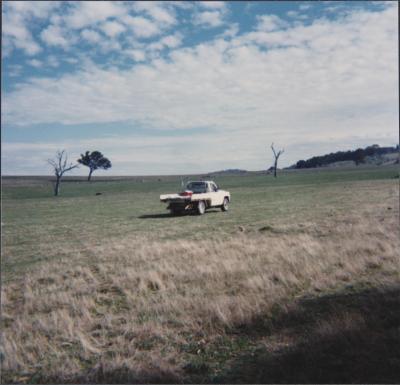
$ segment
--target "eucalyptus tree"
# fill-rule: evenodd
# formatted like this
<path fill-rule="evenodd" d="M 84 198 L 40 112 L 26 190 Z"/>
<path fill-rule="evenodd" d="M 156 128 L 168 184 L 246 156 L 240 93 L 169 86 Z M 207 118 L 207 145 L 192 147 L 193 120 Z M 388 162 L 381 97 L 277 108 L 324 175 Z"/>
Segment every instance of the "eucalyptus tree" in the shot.
<path fill-rule="evenodd" d="M 81 164 L 88 167 L 89 169 L 88 181 L 90 181 L 93 172 L 98 169 L 102 169 L 106 170 L 112 167 L 112 165 L 109 159 L 105 157 L 104 156 L 101 152 L 97 151 L 93 151 L 93 152 L 86 151 L 86 153 L 85 154 L 81 154 L 81 159 L 80 157 L 77 161 Z"/>

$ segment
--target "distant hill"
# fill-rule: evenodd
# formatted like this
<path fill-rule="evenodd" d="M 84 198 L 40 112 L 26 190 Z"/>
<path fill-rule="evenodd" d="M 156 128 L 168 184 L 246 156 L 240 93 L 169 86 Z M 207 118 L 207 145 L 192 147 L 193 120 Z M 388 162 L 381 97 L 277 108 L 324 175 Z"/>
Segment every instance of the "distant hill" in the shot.
<path fill-rule="evenodd" d="M 300 160 L 295 164 L 289 167 L 291 169 L 298 169 L 322 167 L 343 167 L 363 164 L 382 165 L 394 164 L 399 163 L 399 144 L 395 147 L 381 147 L 375 144 L 376 145 L 369 146 L 364 149 L 360 148 L 353 151 L 341 151 L 321 156 L 316 156 L 306 160 Z"/>
<path fill-rule="evenodd" d="M 211 176 L 230 175 L 242 175 L 248 173 L 248 171 L 247 170 L 239 169 L 225 169 L 227 170 L 222 170 L 209 173 L 208 175 Z"/>

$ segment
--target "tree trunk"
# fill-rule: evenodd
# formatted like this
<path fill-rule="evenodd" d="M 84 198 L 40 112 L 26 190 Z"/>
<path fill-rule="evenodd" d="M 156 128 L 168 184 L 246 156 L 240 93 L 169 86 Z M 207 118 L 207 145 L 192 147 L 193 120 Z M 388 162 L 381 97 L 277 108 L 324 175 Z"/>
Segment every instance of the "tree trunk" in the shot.
<path fill-rule="evenodd" d="M 274 176 L 276 179 L 277 175 L 277 160 L 276 158 L 274 165 Z"/>
<path fill-rule="evenodd" d="M 91 176 L 93 171 L 93 169 L 90 169 L 89 176 L 88 174 L 88 179 L 86 180 L 90 181 L 91 180 Z"/>
<path fill-rule="evenodd" d="M 54 195 L 57 196 L 59 195 L 60 187 L 60 185 L 61 177 L 57 176 L 56 179 L 54 190 Z"/>

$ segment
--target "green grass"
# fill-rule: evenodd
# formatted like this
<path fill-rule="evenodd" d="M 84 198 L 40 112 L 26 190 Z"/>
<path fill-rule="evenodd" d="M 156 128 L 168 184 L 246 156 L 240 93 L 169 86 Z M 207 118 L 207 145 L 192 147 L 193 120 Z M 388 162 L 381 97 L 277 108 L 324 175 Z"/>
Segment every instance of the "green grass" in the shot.
<path fill-rule="evenodd" d="M 64 178 L 60 197 L 52 196 L 51 178 L 42 177 L 32 178 L 3 178 L 2 196 L 3 200 L 2 228 L 3 232 L 3 250 L 2 269 L 6 280 L 41 262 L 66 256 L 62 251 L 50 256 L 42 252 L 43 245 L 56 244 L 59 251 L 64 243 L 67 254 L 75 244 L 77 251 L 82 240 L 93 239 L 95 243 L 107 242 L 107 238 L 131 235 L 143 236 L 150 240 L 219 238 L 236 234 L 239 225 L 247 231 L 279 231 L 280 227 L 295 223 L 321 220 L 334 213 L 344 213 L 354 207 L 354 183 L 359 184 L 363 199 L 375 204 L 378 198 L 374 195 L 368 196 L 368 189 L 363 183 L 373 184 L 386 182 L 393 186 L 398 185 L 398 167 L 387 167 L 359 168 L 340 170 L 314 170 L 281 172 L 277 179 L 269 175 L 250 174 L 243 176 L 221 176 L 214 178 L 221 188 L 231 191 L 232 202 L 228 214 L 216 209 L 210 210 L 203 216 L 190 215 L 170 217 L 165 205 L 159 201 L 159 194 L 180 190 L 180 177 L 102 178 L 91 183 L 78 178 Z M 99 191 L 102 195 L 96 196 Z"/>
<path fill-rule="evenodd" d="M 283 172 L 277 177 L 252 173 L 242 176 L 221 176 L 212 179 L 231 193 L 232 201 L 228 213 L 213 208 L 204 215 L 170 216 L 158 195 L 180 190 L 180 177 L 149 177 L 99 178 L 89 183 L 80 178 L 65 178 L 60 197 L 53 197 L 50 179 L 45 177 L 3 177 L 2 236 L 3 322 L 7 360 L 6 382 L 48 383 L 111 382 L 263 383 L 268 382 L 356 382 L 369 377 L 377 383 L 397 382 L 396 359 L 399 343 L 394 332 L 399 319 L 396 221 L 399 193 L 398 166 L 291 171 Z M 13 365 L 15 355 L 23 363 L 20 369 Z M 107 371 L 93 368 L 104 361 Z M 287 368 L 297 368 L 293 376 Z M 375 360 L 374 351 L 379 351 L 379 359 Z M 72 367 L 76 373 L 68 377 Z"/>

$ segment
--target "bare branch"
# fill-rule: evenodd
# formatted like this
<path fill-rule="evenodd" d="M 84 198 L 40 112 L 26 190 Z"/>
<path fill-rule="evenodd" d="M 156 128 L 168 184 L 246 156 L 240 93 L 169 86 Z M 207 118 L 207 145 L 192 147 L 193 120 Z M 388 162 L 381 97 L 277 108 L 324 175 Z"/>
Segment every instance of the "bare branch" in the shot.
<path fill-rule="evenodd" d="M 80 167 L 78 165 L 74 165 L 70 164 L 69 167 L 63 166 L 65 167 L 61 173 L 62 176 L 64 173 L 69 171 L 75 168 L 76 168 Z"/>
<path fill-rule="evenodd" d="M 274 154 L 274 155 L 276 159 L 277 154 L 276 156 L 276 152 L 273 146 L 274 145 L 272 142 L 271 148 Z"/>
<path fill-rule="evenodd" d="M 54 160 L 50 159 L 48 159 L 47 162 L 48 163 L 54 168 L 58 167 L 57 166 L 56 162 Z"/>
<path fill-rule="evenodd" d="M 63 163 L 62 168 L 64 171 L 67 167 L 67 163 L 68 157 L 66 153 L 65 156 Z M 64 154 L 64 151 L 63 152 Z"/>
<path fill-rule="evenodd" d="M 284 153 L 284 149 L 280 150 L 277 153 L 273 146 L 275 145 L 272 142 L 271 148 L 273 152 L 275 159 L 278 159 L 280 155 Z"/>

